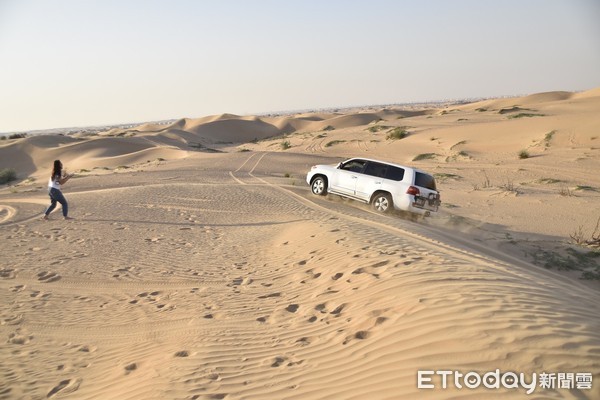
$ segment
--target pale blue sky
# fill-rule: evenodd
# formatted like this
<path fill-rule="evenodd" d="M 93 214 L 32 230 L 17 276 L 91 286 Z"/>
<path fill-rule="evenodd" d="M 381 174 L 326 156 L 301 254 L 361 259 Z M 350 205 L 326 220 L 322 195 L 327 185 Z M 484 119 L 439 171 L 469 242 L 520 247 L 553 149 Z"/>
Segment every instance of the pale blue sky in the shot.
<path fill-rule="evenodd" d="M 600 86 L 600 0 L 515 0 L 499 1 L 457 0 L 453 1 L 331 0 L 238 0 L 200 1 L 112 0 L 0 0 L 0 132 L 204 116 L 223 113 L 250 114 L 274 111 L 519 94 L 558 90 L 585 90 Z"/>

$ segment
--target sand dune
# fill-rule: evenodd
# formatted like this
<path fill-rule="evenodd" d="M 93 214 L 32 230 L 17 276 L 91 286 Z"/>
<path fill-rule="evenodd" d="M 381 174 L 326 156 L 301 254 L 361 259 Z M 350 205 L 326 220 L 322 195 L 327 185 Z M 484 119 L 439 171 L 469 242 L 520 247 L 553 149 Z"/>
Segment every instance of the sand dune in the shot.
<path fill-rule="evenodd" d="M 504 110 L 508 110 L 515 108 L 519 111 L 533 105 L 542 105 L 548 103 L 566 101 L 578 95 L 571 92 L 556 91 L 554 92 L 550 92 L 534 94 L 520 97 L 486 100 L 457 107 L 460 109 L 469 109 L 473 110 L 478 109 L 488 109 L 497 111 Z"/>
<path fill-rule="evenodd" d="M 180 120 L 168 126 L 148 125 L 89 138 L 44 136 L 0 142 L 0 168 L 16 168 L 20 181 L 0 189 L 0 337 L 0 399 L 40 398 L 89 399 L 430 399 L 533 398 L 594 399 L 600 397 L 600 293 L 597 249 L 569 244 L 579 226 L 584 238 L 592 237 L 600 198 L 600 93 L 595 90 L 579 94 L 553 93 L 433 109 L 364 110 L 345 114 L 306 114 L 272 117 L 222 115 Z M 417 166 L 435 174 L 444 201 L 440 213 L 426 220 L 375 214 L 368 206 L 337 198 L 312 196 L 303 179 L 312 164 L 331 164 L 350 156 L 377 158 Z M 495 371 L 524 373 L 530 382 L 533 373 L 591 373 L 592 389 L 537 388 L 528 396 L 525 388 L 497 389 L 440 388 L 439 376 L 434 377 L 435 389 L 418 389 L 417 371 L 442 370 L 484 373 Z M 55 157 L 77 174 L 64 188 L 74 221 L 62 221 L 56 211 L 48 223 L 38 219 L 47 202 L 45 183 Z M 399 141 L 387 137 L 397 127 L 409 133 Z M 515 105 L 530 111 L 498 113 Z M 527 150 L 529 158 L 519 158 L 520 150 Z M 512 118 L 520 113 L 539 114 Z"/>
<path fill-rule="evenodd" d="M 574 93 L 572 97 L 576 99 L 585 98 L 589 98 L 600 97 L 600 88 L 597 88 L 589 90 L 578 93 Z"/>
<path fill-rule="evenodd" d="M 202 137 L 215 143 L 232 142 L 248 142 L 254 140 L 258 140 L 278 135 L 280 132 L 276 127 L 259 119 L 254 120 L 236 119 L 226 119 L 224 120 L 218 120 L 189 127 L 187 130 L 195 133 Z"/>
<path fill-rule="evenodd" d="M 570 92 L 560 91 L 556 91 L 552 92 L 539 93 L 530 95 L 520 98 L 515 99 L 519 104 L 526 105 L 544 103 L 551 102 L 562 101 L 570 99 L 574 94 Z"/>
<path fill-rule="evenodd" d="M 178 158 L 184 155 L 180 153 L 176 154 L 170 149 L 141 137 L 123 138 L 102 137 L 90 139 L 75 139 L 59 136 L 38 136 L 24 139 L 0 149 L 6 161 L 6 167 L 11 167 L 22 173 L 35 178 L 48 175 L 54 159 L 61 159 L 71 172 L 81 169 L 91 169 L 97 167 L 118 167 L 147 161 L 162 157 Z"/>

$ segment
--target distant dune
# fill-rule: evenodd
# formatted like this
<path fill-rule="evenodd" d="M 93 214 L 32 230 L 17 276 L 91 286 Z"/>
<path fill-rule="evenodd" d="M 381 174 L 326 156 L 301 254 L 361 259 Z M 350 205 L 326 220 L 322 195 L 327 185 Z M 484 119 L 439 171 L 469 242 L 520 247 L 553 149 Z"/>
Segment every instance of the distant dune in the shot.
<path fill-rule="evenodd" d="M 582 98 L 589 98 L 600 97 L 600 88 L 596 88 L 594 89 L 593 89 L 573 94 L 573 98 L 579 99 Z"/>
<path fill-rule="evenodd" d="M 540 93 L 519 97 L 486 100 L 458 107 L 461 109 L 467 109 L 486 108 L 496 110 L 505 109 L 513 107 L 523 107 L 548 103 L 565 101 L 571 99 L 581 99 L 592 98 L 600 96 L 600 88 L 577 93 L 563 91 L 559 91 Z"/>
<path fill-rule="evenodd" d="M 114 129 L 96 136 L 81 138 L 58 136 L 39 136 L 2 143 L 0 153 L 4 167 L 12 166 L 23 176 L 39 176 L 40 170 L 46 175 L 52 159 L 61 158 L 75 169 L 88 169 L 96 167 L 114 167 L 118 165 L 142 162 L 158 158 L 182 158 L 191 151 L 203 151 L 230 145 L 236 145 L 264 140 L 280 136 L 323 131 L 346 131 L 375 124 L 395 126 L 401 120 L 423 117 L 434 114 L 445 115 L 449 108 L 436 110 L 431 108 L 413 109 L 394 109 L 389 107 L 378 111 L 366 112 L 358 110 L 349 114 L 339 113 L 305 113 L 288 116 L 272 117 L 240 116 L 232 114 L 222 114 L 193 119 L 183 118 L 169 125 L 145 124 L 130 129 Z M 563 92 L 548 92 L 513 98 L 495 99 L 451 107 L 455 110 L 490 111 L 501 114 L 540 113 L 538 108 L 550 104 L 560 105 L 567 101 L 596 101 L 600 96 L 600 88 L 579 93 Z M 478 130 L 473 125 L 467 125 L 462 128 L 457 126 L 458 131 Z M 502 135 L 503 147 L 511 142 L 511 136 Z M 306 147 L 312 151 L 323 146 L 313 143 Z M 525 124 L 533 122 L 522 120 Z"/>

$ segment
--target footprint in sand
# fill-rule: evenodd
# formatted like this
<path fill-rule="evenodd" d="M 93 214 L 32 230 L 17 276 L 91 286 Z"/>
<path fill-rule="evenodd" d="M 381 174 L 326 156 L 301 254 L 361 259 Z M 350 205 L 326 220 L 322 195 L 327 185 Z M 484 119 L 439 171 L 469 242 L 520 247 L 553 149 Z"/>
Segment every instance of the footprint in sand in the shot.
<path fill-rule="evenodd" d="M 316 279 L 320 277 L 322 274 L 319 272 L 315 272 L 311 269 L 310 269 L 305 272 L 313 279 Z"/>
<path fill-rule="evenodd" d="M 379 268 L 387 265 L 391 262 L 388 260 L 383 260 L 385 261 L 378 262 L 372 265 L 371 264 L 371 268 Z"/>
<path fill-rule="evenodd" d="M 234 266 L 239 270 L 244 268 L 247 264 L 247 262 L 236 262 L 238 263 L 234 263 Z"/>
<path fill-rule="evenodd" d="M 48 283 L 57 281 L 61 279 L 61 276 L 54 272 L 43 271 L 43 272 L 38 273 L 38 280 L 45 283 Z"/>
<path fill-rule="evenodd" d="M 160 291 L 155 291 L 150 293 L 146 292 L 139 293 L 137 296 L 138 297 L 144 298 L 149 296 L 156 296 L 160 294 Z"/>
<path fill-rule="evenodd" d="M 252 283 L 254 281 L 250 278 L 246 277 L 245 278 L 239 277 L 240 278 L 235 278 L 232 282 L 232 283 L 226 285 L 226 286 L 231 287 L 235 286 L 248 285 Z"/>
<path fill-rule="evenodd" d="M 211 400 L 221 400 L 225 399 L 228 395 L 227 393 L 218 393 L 214 394 L 211 394 L 204 398 Z M 196 400 L 200 399 L 200 395 L 196 395 L 192 397 L 192 400 Z"/>
<path fill-rule="evenodd" d="M 92 353 L 96 351 L 97 349 L 97 347 L 95 346 L 83 345 L 76 345 L 72 347 L 78 350 L 77 351 L 85 353 Z"/>
<path fill-rule="evenodd" d="M 138 367 L 136 363 L 133 363 L 129 364 L 124 367 L 125 371 L 125 375 L 128 375 L 134 371 L 137 370 Z"/>
<path fill-rule="evenodd" d="M 264 299 L 276 297 L 280 297 L 281 295 L 280 291 L 275 293 L 272 293 L 267 295 L 259 296 L 258 299 Z"/>
<path fill-rule="evenodd" d="M 357 339 L 362 340 L 366 339 L 370 336 L 370 332 L 368 331 L 359 331 L 355 333 L 354 337 Z"/>
<path fill-rule="evenodd" d="M 322 274 L 323 273 L 317 272 L 315 273 L 313 269 L 310 269 L 305 271 L 306 275 L 311 279 L 318 279 Z M 303 280 L 299 282 L 305 284 L 307 280 Z"/>
<path fill-rule="evenodd" d="M 219 374 L 215 372 L 216 373 L 209 373 L 207 376 L 208 379 L 212 381 L 219 381 L 221 378 Z"/>
<path fill-rule="evenodd" d="M 86 303 L 88 303 L 92 301 L 89 297 L 83 296 L 75 296 L 74 299 L 79 302 Z"/>
<path fill-rule="evenodd" d="M 9 289 L 13 292 L 19 292 L 23 291 L 26 287 L 25 285 L 17 285 L 12 287 Z"/>
<path fill-rule="evenodd" d="M 304 362 L 303 360 L 299 361 L 294 361 L 289 359 L 291 358 L 284 356 L 279 356 L 272 359 L 271 367 L 276 368 L 281 366 L 284 365 L 288 367 L 291 367 L 295 365 L 299 365 L 303 363 Z"/>
<path fill-rule="evenodd" d="M 298 310 L 299 306 L 298 304 L 291 304 L 287 306 L 285 310 L 289 312 L 294 313 Z"/>
<path fill-rule="evenodd" d="M 3 268 L 1 269 L 0 270 L 0 278 L 7 279 L 12 279 L 16 278 L 16 271 L 15 269 L 7 268 Z"/>
<path fill-rule="evenodd" d="M 380 278 L 380 273 L 376 273 L 372 271 L 371 267 L 362 267 L 358 268 L 352 272 L 353 275 L 357 275 L 366 274 L 378 279 Z"/>
<path fill-rule="evenodd" d="M 0 321 L 0 325 L 18 325 L 22 323 L 23 321 L 23 317 L 22 313 L 17 315 L 13 315 L 9 317 L 5 317 Z"/>
<path fill-rule="evenodd" d="M 74 379 L 68 379 L 62 381 L 58 384 L 47 394 L 47 398 L 50 398 L 54 396 L 59 393 L 62 394 L 72 393 L 76 391 L 79 387 L 82 381 L 81 377 Z"/>
<path fill-rule="evenodd" d="M 284 363 L 286 362 L 287 358 L 285 357 L 275 357 L 272 362 L 271 367 L 275 368 L 280 366 Z"/>
<path fill-rule="evenodd" d="M 310 338 L 306 337 L 303 337 L 296 340 L 296 343 L 298 343 L 302 346 L 306 346 L 311 344 L 311 342 Z"/>
<path fill-rule="evenodd" d="M 342 304 L 332 311 L 330 314 L 338 316 L 341 315 L 341 314 L 343 310 L 346 306 L 346 304 Z"/>
<path fill-rule="evenodd" d="M 370 337 L 371 336 L 371 332 L 364 330 L 356 332 L 354 335 L 348 336 L 347 336 L 342 344 L 345 345 L 356 339 L 360 340 L 364 340 Z"/>
<path fill-rule="evenodd" d="M 135 270 L 135 267 L 134 266 L 130 266 L 128 267 L 114 267 L 113 271 L 114 273 L 113 277 L 117 278 L 121 276 L 122 274 L 127 277 L 129 277 L 129 273 L 130 273 Z"/>
<path fill-rule="evenodd" d="M 405 266 L 408 266 L 423 259 L 422 257 L 410 257 L 410 258 L 406 260 L 403 262 L 401 263 Z"/>
<path fill-rule="evenodd" d="M 32 337 L 34 336 L 21 333 L 19 329 L 15 332 L 10 334 L 7 343 L 18 345 L 23 345 L 28 343 L 34 338 Z"/>

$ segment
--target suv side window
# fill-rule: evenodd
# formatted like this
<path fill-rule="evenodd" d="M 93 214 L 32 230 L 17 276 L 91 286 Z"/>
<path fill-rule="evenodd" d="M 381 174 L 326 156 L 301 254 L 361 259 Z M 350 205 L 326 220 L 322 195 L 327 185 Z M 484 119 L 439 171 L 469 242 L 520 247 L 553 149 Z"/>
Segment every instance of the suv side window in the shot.
<path fill-rule="evenodd" d="M 360 173 L 362 170 L 366 162 L 363 160 L 352 160 L 342 165 L 340 169 L 351 172 Z"/>
<path fill-rule="evenodd" d="M 369 161 L 364 171 L 363 172 L 364 174 L 381 178 L 385 178 L 386 174 L 386 170 L 387 170 L 389 166 L 384 164 Z"/>
<path fill-rule="evenodd" d="M 403 168 L 401 168 L 393 166 L 389 166 L 386 173 L 385 178 L 388 179 L 396 181 L 402 181 L 404 177 L 405 171 Z"/>
<path fill-rule="evenodd" d="M 418 186 L 432 190 L 437 190 L 435 180 L 433 176 L 419 172 L 416 172 L 415 181 L 415 185 Z"/>

